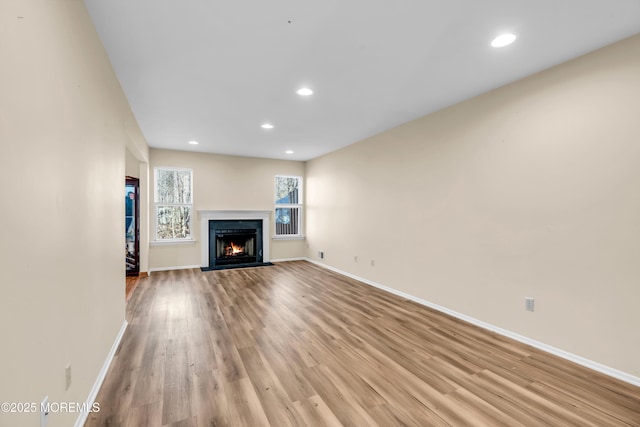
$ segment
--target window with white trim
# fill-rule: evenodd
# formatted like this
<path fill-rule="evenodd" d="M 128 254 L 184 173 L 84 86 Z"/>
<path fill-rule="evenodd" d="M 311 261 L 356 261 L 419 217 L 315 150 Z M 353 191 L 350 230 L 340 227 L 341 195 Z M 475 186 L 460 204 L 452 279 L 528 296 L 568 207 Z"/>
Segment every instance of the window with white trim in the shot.
<path fill-rule="evenodd" d="M 155 167 L 154 172 L 154 192 L 155 214 L 155 241 L 179 241 L 192 239 L 192 214 L 193 210 L 192 177 L 192 170 L 183 168 Z"/>
<path fill-rule="evenodd" d="M 301 236 L 302 195 L 302 177 L 296 176 L 275 176 L 275 236 Z"/>

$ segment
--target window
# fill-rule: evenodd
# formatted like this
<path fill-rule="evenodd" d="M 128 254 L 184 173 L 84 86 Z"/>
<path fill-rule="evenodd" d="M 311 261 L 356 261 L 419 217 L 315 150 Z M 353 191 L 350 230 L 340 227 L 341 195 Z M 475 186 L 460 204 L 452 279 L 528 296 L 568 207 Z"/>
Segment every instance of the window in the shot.
<path fill-rule="evenodd" d="M 181 240 L 191 239 L 193 202 L 192 201 L 192 169 L 155 167 L 154 172 L 154 194 L 156 221 L 155 219 L 156 240 L 160 241 Z"/>
<path fill-rule="evenodd" d="M 294 176 L 275 176 L 275 236 L 301 236 L 302 193 L 302 178 Z"/>

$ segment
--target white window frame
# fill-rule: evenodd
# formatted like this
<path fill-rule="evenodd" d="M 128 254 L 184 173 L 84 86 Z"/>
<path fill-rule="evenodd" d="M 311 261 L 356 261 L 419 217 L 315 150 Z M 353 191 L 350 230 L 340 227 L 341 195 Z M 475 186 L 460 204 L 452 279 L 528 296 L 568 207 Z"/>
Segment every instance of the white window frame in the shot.
<path fill-rule="evenodd" d="M 302 223 L 303 215 L 303 177 L 294 175 L 274 175 L 274 217 L 273 221 L 274 239 L 296 239 L 303 238 L 303 221 Z M 294 178 L 298 180 L 298 203 L 279 204 L 275 203 L 276 191 L 276 182 L 278 178 Z M 282 209 L 285 208 L 297 208 L 298 218 L 297 217 L 298 229 L 296 234 L 278 234 L 276 221 L 277 219 L 277 209 Z"/>
<path fill-rule="evenodd" d="M 189 168 L 155 166 L 154 171 L 154 238 L 152 242 L 157 244 L 170 243 L 187 243 L 194 242 L 193 217 L 194 213 L 193 206 L 194 195 L 193 190 L 193 170 Z M 171 204 L 158 202 L 158 188 L 157 184 L 158 180 L 158 170 L 167 171 L 188 171 L 191 175 L 190 183 L 191 203 L 179 203 Z M 189 224 L 190 236 L 185 238 L 159 238 L 158 233 L 158 210 L 160 206 L 182 206 L 189 207 L 190 211 L 189 220 Z"/>

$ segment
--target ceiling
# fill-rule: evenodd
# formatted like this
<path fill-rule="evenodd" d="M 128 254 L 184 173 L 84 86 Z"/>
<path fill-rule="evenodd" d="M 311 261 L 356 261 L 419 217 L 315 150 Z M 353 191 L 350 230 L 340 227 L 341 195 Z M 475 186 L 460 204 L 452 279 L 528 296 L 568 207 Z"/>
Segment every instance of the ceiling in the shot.
<path fill-rule="evenodd" d="M 150 147 L 257 157 L 302 160 L 311 159 L 640 32 L 640 0 L 315 0 L 230 1 L 214 0 L 84 0 L 144 135 Z M 518 35 L 513 45 L 497 49 L 489 46 L 492 39 L 504 31 Z M 298 96 L 295 91 L 304 85 L 315 92 L 309 97 Z M 274 129 L 261 129 L 262 123 L 273 123 Z M 187 144 L 194 139 L 199 145 Z"/>

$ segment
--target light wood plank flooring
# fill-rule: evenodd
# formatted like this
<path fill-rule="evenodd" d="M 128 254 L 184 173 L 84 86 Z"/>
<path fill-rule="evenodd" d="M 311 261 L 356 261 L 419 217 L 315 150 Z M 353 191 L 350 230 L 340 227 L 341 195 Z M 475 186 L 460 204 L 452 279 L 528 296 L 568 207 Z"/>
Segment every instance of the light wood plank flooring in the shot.
<path fill-rule="evenodd" d="M 278 264 L 272 267 L 204 272 L 189 270 L 156 273 L 140 280 L 127 309 L 129 325 L 97 399 L 102 411 L 90 415 L 86 426 L 325 426 L 640 426 L 640 389 L 600 374 L 313 265 L 303 261 Z"/>
<path fill-rule="evenodd" d="M 125 297 L 127 302 L 130 300 L 137 285 L 139 280 L 139 276 L 127 276 L 126 278 L 126 282 Z"/>

